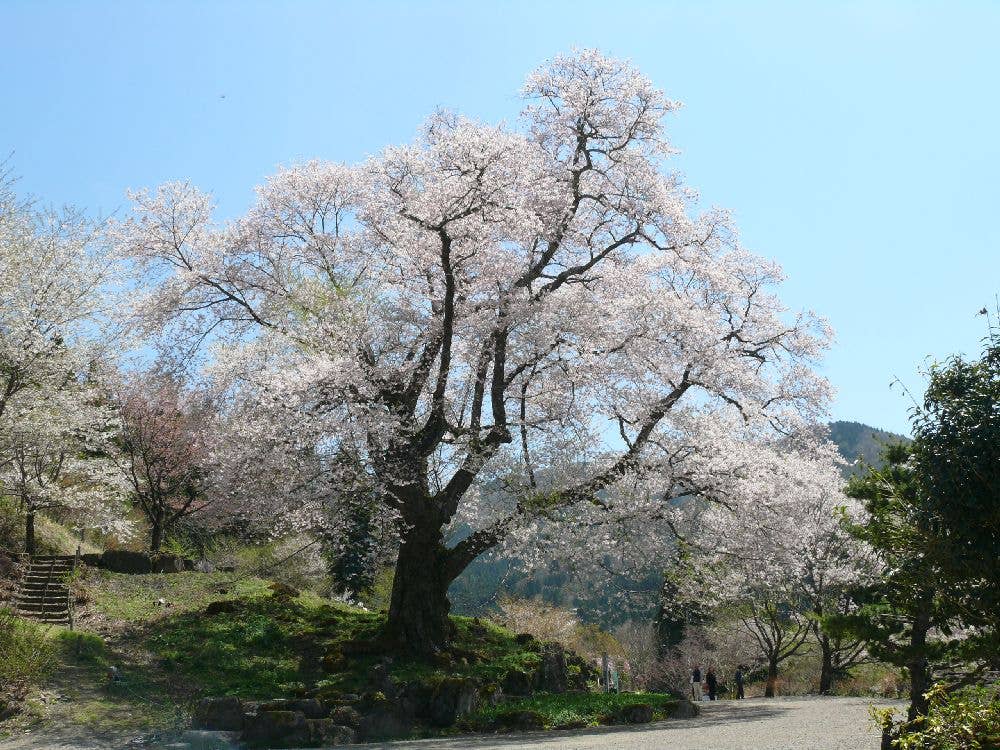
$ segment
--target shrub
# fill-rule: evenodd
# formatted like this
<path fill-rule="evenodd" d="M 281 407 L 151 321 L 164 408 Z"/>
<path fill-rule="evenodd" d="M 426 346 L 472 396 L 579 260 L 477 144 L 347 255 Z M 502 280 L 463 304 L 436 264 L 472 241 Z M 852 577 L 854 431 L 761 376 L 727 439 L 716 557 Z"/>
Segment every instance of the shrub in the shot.
<path fill-rule="evenodd" d="M 44 630 L 33 623 L 15 616 L 10 610 L 0 609 L 0 713 L 9 710 L 9 706 L 23 700 L 31 687 L 44 681 L 54 669 L 57 657 L 55 647 L 46 637 Z"/>
<path fill-rule="evenodd" d="M 901 750 L 987 750 L 1000 747 L 1000 696 L 996 691 L 985 688 L 969 688 L 951 693 L 947 692 L 943 686 L 937 685 L 929 692 L 930 706 L 927 715 L 900 725 L 896 729 L 896 738 L 892 746 Z"/>

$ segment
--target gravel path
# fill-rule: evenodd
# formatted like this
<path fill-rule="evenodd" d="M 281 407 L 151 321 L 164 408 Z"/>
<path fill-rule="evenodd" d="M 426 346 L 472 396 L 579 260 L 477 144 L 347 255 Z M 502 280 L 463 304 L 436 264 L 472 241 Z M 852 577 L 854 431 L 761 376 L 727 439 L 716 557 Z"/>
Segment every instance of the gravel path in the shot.
<path fill-rule="evenodd" d="M 870 726 L 868 713 L 869 699 L 849 698 L 805 697 L 701 703 L 702 713 L 695 719 L 670 721 L 628 729 L 614 728 L 568 732 L 535 733 L 508 737 L 467 737 L 399 743 L 388 743 L 378 746 L 387 750 L 520 750 L 524 748 L 537 748 L 548 750 L 877 750 L 880 743 L 879 733 Z M 879 701 L 879 705 L 904 705 L 899 702 Z"/>
<path fill-rule="evenodd" d="M 628 728 L 617 727 L 567 732 L 528 733 L 508 736 L 469 736 L 353 747 L 377 750 L 521 750 L 528 748 L 553 750 L 878 750 L 879 735 L 870 725 L 868 715 L 870 700 L 857 698 L 802 697 L 701 703 L 703 710 L 699 717 Z M 120 750 L 128 745 L 127 738 L 95 737 L 80 729 L 64 726 L 61 732 L 26 735 L 0 743 L 0 750 Z M 879 700 L 877 705 L 902 707 L 903 703 Z"/>

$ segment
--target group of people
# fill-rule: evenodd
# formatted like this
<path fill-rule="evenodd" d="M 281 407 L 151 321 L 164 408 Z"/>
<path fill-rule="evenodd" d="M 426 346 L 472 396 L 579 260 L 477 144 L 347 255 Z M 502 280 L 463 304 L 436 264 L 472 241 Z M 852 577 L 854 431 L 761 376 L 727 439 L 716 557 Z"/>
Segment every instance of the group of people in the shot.
<path fill-rule="evenodd" d="M 695 665 L 692 670 L 691 675 L 692 696 L 695 701 L 701 701 L 706 692 L 709 700 L 717 700 L 719 684 L 718 678 L 713 667 L 709 667 L 704 676 L 704 683 L 700 665 Z M 745 699 L 744 690 L 745 673 L 742 665 L 736 668 L 733 677 L 736 688 L 736 699 Z"/>

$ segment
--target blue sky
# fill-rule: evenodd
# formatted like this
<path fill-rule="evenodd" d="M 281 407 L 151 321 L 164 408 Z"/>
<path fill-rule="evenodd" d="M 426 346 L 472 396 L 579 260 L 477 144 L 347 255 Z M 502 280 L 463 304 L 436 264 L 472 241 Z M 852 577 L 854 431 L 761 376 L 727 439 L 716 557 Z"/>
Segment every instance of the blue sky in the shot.
<path fill-rule="evenodd" d="M 0 0 L 0 151 L 21 179 L 21 189 L 54 204 L 72 203 L 106 215 L 124 207 L 124 190 L 184 177 L 217 195 L 223 215 L 235 215 L 249 205 L 254 187 L 279 164 L 315 157 L 350 162 L 412 137 L 419 123 L 438 106 L 485 120 L 513 119 L 520 107 L 516 92 L 526 74 L 548 57 L 581 45 L 630 59 L 685 108 L 668 121 L 672 140 L 682 152 L 674 161 L 707 204 L 731 208 L 749 248 L 781 261 L 789 277 L 782 296 L 792 307 L 808 307 L 831 319 L 838 341 L 821 368 L 839 391 L 832 415 L 906 432 L 908 400 L 888 384 L 896 376 L 919 394 L 921 365 L 954 352 L 976 353 L 986 322 L 974 314 L 1000 291 L 1000 235 L 996 182 L 1000 169 L 999 3 L 993 2 L 495 2 L 63 2 Z"/>

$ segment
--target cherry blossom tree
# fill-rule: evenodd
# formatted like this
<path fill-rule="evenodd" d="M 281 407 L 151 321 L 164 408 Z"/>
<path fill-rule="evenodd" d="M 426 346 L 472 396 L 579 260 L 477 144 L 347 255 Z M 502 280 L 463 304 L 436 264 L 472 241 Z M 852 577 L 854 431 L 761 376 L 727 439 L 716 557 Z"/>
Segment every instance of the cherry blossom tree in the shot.
<path fill-rule="evenodd" d="M 101 252 L 94 226 L 74 211 L 47 211 L 16 197 L 10 181 L 0 175 L 0 469 L 4 490 L 18 500 L 25 515 L 26 546 L 29 552 L 35 551 L 34 522 L 39 509 L 59 507 L 71 512 L 75 525 L 125 531 L 114 487 L 98 454 L 110 428 L 109 412 L 102 405 L 96 383 L 109 350 L 105 324 L 113 268 Z"/>
<path fill-rule="evenodd" d="M 134 214 L 115 228 L 114 239 L 151 285 L 138 311 L 146 322 L 191 345 L 212 342 L 211 370 L 226 383 L 239 383 L 255 429 L 245 445 L 279 470 L 278 445 L 292 464 L 305 446 L 361 457 L 359 484 L 372 483 L 397 522 L 400 541 L 386 635 L 389 641 L 420 654 L 445 648 L 451 633 L 447 586 L 475 558 L 512 535 L 524 538 L 549 520 L 605 511 L 603 498 L 623 481 L 652 480 L 685 457 L 713 454 L 712 441 L 735 421 L 758 437 L 820 414 L 828 386 L 810 369 L 830 335 L 824 323 L 808 313 L 788 314 L 773 292 L 781 270 L 742 247 L 724 211 L 697 212 L 694 195 L 664 163 L 672 151 L 661 120 L 678 107 L 629 65 L 590 50 L 555 59 L 531 75 L 523 90 L 526 106 L 517 127 L 483 125 L 446 112 L 430 118 L 413 144 L 392 147 L 356 167 L 313 161 L 281 170 L 258 190 L 257 202 L 245 215 L 222 226 L 214 221 L 211 197 L 182 182 L 134 194 Z M 638 516 L 665 505 L 664 491 L 630 509 Z M 320 462 L 344 484 L 352 473 L 328 460 Z M 452 545 L 444 540 L 458 523 L 472 531 Z M 698 465 L 706 477 L 718 475 L 707 458 Z"/>
<path fill-rule="evenodd" d="M 851 607 L 850 590 L 877 575 L 877 566 L 869 549 L 849 534 L 842 523 L 843 515 L 859 518 L 860 506 L 842 493 L 843 479 L 834 445 L 802 434 L 797 441 L 779 441 L 773 456 L 784 464 L 754 478 L 756 496 L 748 492 L 735 505 L 715 504 L 706 507 L 689 532 L 698 550 L 699 575 L 693 583 L 696 592 L 686 595 L 732 612 L 757 645 L 768 672 L 765 696 L 773 696 L 780 663 L 800 652 L 810 635 L 816 638 L 822 652 L 821 691 L 829 692 L 834 677 L 865 657 L 865 642 L 854 638 L 829 635 L 823 628 L 823 616 Z"/>
<path fill-rule="evenodd" d="M 159 552 L 163 539 L 179 521 L 207 508 L 213 499 L 205 487 L 206 473 L 209 469 L 207 444 L 214 417 L 210 402 L 187 390 L 177 375 L 155 369 L 147 372 L 135 372 L 125 376 L 114 396 L 121 424 L 116 449 L 111 455 L 134 504 L 142 513 L 150 526 L 150 551 Z"/>

